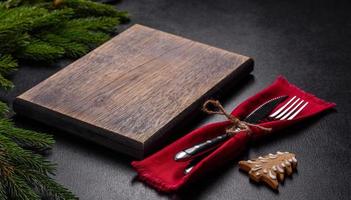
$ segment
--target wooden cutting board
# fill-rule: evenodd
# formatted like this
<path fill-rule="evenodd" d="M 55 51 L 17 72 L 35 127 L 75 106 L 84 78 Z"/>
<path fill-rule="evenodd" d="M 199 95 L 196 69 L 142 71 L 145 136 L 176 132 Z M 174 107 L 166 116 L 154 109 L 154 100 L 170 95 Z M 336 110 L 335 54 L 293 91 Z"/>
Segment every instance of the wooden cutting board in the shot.
<path fill-rule="evenodd" d="M 178 125 L 208 98 L 225 84 L 232 84 L 253 69 L 253 62 L 250 58 L 177 36 L 140 25 L 135 25 L 125 31 L 24 93 L 17 97 L 14 103 L 14 109 L 17 113 L 80 136 L 118 151 L 140 158 L 149 153 L 167 134 L 171 128 Z"/>

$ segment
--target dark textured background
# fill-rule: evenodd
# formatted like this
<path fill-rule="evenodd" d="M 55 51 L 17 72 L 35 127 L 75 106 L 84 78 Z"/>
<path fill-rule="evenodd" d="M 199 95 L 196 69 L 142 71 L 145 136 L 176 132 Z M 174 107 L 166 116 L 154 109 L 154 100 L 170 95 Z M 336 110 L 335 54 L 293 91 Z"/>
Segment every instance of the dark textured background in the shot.
<path fill-rule="evenodd" d="M 290 82 L 324 99 L 338 103 L 336 111 L 328 112 L 321 116 L 290 128 L 251 147 L 242 159 L 281 150 L 295 152 L 299 161 L 298 172 L 292 179 L 288 178 L 280 188 L 280 193 L 275 193 L 263 186 L 252 184 L 244 173 L 240 172 L 235 163 L 208 176 L 191 188 L 172 195 L 160 194 L 134 179 L 136 174 L 129 165 L 131 158 L 110 151 L 106 149 L 27 119 L 15 117 L 15 121 L 19 126 L 54 133 L 57 141 L 49 158 L 58 164 L 57 180 L 69 188 L 83 200 L 138 199 L 261 199 L 351 199 L 351 161 L 350 105 L 351 85 L 351 26 L 350 3 L 338 1 L 282 1 L 222 0 L 218 1 L 180 0 L 174 1 L 156 0 L 142 1 L 125 0 L 116 5 L 120 8 L 129 11 L 132 16 L 132 21 L 128 26 L 138 23 L 205 43 L 253 57 L 256 63 L 254 73 L 239 85 L 220 93 L 217 97 L 224 101 L 226 109 L 232 109 L 235 105 L 269 84 L 280 74 L 286 76 Z M 70 62 L 61 62 L 54 66 L 26 67 L 25 62 L 18 73 L 12 76 L 17 88 L 8 93 L 1 92 L 0 99 L 11 103 L 14 97 L 28 89 L 68 64 Z M 182 134 L 208 122 L 221 120 L 221 117 L 210 116 L 199 118 L 175 133 Z"/>

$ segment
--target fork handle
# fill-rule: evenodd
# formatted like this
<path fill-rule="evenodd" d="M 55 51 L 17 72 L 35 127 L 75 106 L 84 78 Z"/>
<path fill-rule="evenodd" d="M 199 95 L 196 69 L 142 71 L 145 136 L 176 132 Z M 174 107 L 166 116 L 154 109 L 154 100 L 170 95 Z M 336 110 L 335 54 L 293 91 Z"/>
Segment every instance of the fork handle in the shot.
<path fill-rule="evenodd" d="M 182 161 L 186 160 L 199 153 L 207 150 L 226 140 L 226 139 L 230 137 L 231 136 L 227 133 L 223 134 L 214 138 L 210 139 L 206 141 L 195 145 L 189 148 L 183 150 L 177 153 L 174 158 L 175 161 Z"/>

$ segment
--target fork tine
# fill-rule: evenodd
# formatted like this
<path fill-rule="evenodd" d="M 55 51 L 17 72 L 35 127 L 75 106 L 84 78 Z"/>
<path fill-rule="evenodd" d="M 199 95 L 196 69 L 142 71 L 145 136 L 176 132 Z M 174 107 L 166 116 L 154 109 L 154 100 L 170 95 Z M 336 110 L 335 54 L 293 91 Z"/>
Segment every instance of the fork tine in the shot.
<path fill-rule="evenodd" d="M 279 115 L 274 118 L 279 119 L 287 113 L 300 99 L 301 98 L 297 98 L 290 106 L 289 104 L 289 107 L 282 111 Z"/>
<path fill-rule="evenodd" d="M 300 110 L 298 110 L 292 115 L 287 119 L 290 120 L 291 120 L 297 115 L 306 107 L 309 102 L 306 102 L 303 106 L 298 109 Z"/>
<path fill-rule="evenodd" d="M 276 116 L 281 112 L 282 112 L 283 109 L 285 109 L 285 107 L 289 105 L 291 102 L 292 101 L 297 97 L 296 96 L 292 97 L 289 101 L 276 111 L 268 117 L 272 117 L 271 118 Z"/>
<path fill-rule="evenodd" d="M 287 118 L 304 102 L 304 100 L 301 100 L 299 103 L 286 114 L 281 118 L 279 119 L 282 120 L 283 120 Z"/>

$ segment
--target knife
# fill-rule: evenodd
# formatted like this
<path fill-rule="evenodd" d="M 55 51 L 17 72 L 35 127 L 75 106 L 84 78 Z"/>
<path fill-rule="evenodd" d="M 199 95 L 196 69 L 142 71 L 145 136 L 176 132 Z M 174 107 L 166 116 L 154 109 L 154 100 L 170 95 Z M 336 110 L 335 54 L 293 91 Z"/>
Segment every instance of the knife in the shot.
<path fill-rule="evenodd" d="M 174 160 L 177 161 L 184 161 L 189 159 L 196 155 L 199 155 L 200 153 L 204 153 L 207 151 L 223 142 L 233 135 L 226 133 L 225 133 L 214 138 L 207 140 L 204 142 L 195 145 L 189 148 L 183 150 L 179 152 L 174 156 Z M 281 96 L 273 98 L 263 103 L 244 118 L 243 121 L 254 124 L 256 124 L 267 117 L 274 109 L 278 105 L 285 100 L 288 96 L 284 95 L 285 96 Z M 240 131 L 240 129 L 237 130 Z"/>

